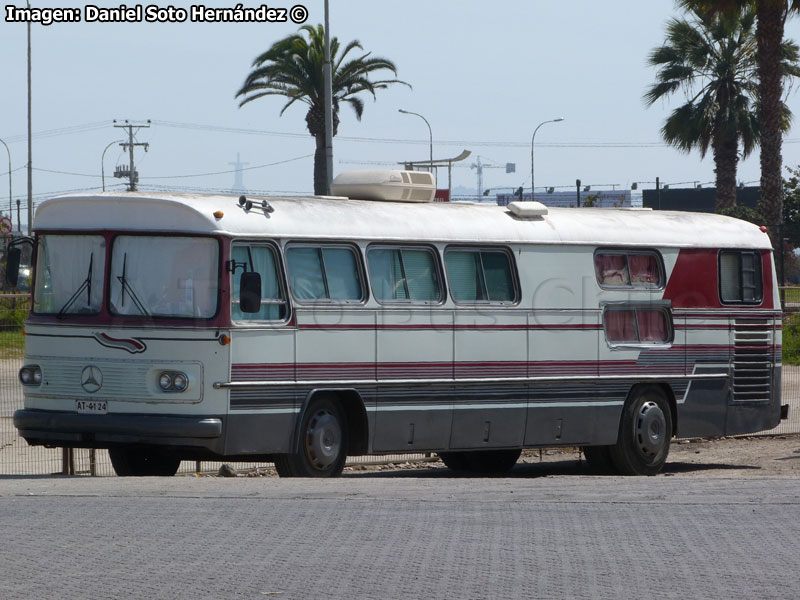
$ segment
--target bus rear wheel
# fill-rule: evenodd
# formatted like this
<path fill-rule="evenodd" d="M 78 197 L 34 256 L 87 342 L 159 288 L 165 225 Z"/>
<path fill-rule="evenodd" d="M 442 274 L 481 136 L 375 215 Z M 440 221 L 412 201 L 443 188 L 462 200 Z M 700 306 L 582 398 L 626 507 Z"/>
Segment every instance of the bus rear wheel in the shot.
<path fill-rule="evenodd" d="M 612 461 L 610 453 L 610 446 L 585 446 L 581 448 L 583 452 L 590 470 L 599 474 L 613 474 L 617 472 Z"/>
<path fill-rule="evenodd" d="M 661 388 L 652 385 L 636 388 L 625 403 L 621 420 L 617 443 L 609 448 L 609 454 L 613 465 L 621 475 L 655 475 L 661 470 L 667 459 L 672 436 L 672 417 L 669 404 Z"/>
<path fill-rule="evenodd" d="M 313 399 L 307 407 L 301 424 L 299 446 L 297 452 L 277 456 L 275 460 L 276 469 L 280 477 L 335 477 L 341 475 L 347 455 L 348 434 L 346 420 L 340 402 L 334 397 L 325 396 Z"/>
<path fill-rule="evenodd" d="M 175 475 L 180 465 L 181 460 L 161 450 L 141 448 L 112 448 L 108 450 L 113 468 L 118 476 L 171 476 Z"/>

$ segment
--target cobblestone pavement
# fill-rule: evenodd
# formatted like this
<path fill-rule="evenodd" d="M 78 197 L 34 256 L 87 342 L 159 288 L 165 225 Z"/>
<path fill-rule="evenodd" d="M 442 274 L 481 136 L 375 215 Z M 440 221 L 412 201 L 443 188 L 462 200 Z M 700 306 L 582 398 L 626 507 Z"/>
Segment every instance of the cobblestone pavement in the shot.
<path fill-rule="evenodd" d="M 0 477 L 0 599 L 55 598 L 454 598 L 796 598 L 800 580 L 800 478 L 707 479 L 590 477 L 486 478 L 389 478 L 367 473 L 330 481 L 235 478 L 120 479 Z"/>

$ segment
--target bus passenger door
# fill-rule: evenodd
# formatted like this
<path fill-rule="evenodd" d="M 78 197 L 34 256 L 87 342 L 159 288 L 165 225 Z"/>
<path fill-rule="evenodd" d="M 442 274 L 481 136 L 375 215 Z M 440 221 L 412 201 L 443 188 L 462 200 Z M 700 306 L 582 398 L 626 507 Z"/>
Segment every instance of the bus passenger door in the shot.
<path fill-rule="evenodd" d="M 379 387 L 373 450 L 378 452 L 447 449 L 450 437 L 454 386 L 414 383 L 414 379 L 450 379 L 453 375 L 453 312 L 422 307 L 418 308 L 380 310 L 377 315 L 377 378 L 382 383 Z M 390 380 L 413 380 L 392 385 Z"/>
<path fill-rule="evenodd" d="M 291 316 L 276 246 L 265 242 L 234 242 L 230 255 L 235 266 L 231 271 L 231 317 L 233 326 L 231 330 L 231 380 L 235 382 L 282 381 L 289 383 L 295 380 L 295 330 L 290 321 Z M 298 406 L 296 390 L 292 385 L 273 388 L 238 388 L 230 391 L 230 410 L 226 426 L 226 443 L 225 450 L 227 454 L 260 454 L 289 452 Z M 240 280 L 242 272 L 257 272 L 261 277 L 261 304 L 256 312 L 243 312 L 240 300 Z"/>

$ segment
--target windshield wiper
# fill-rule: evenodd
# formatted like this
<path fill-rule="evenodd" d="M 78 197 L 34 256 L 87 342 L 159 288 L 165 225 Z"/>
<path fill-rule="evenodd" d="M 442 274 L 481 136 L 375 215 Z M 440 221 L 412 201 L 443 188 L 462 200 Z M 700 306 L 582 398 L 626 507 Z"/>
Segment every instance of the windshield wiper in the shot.
<path fill-rule="evenodd" d="M 137 309 L 145 316 L 150 316 L 143 304 L 137 296 L 128 282 L 126 277 L 127 261 L 127 253 L 125 253 L 123 259 L 123 265 L 122 276 L 116 276 L 122 287 L 121 302 L 121 306 L 124 306 L 126 292 L 129 295 Z"/>
<path fill-rule="evenodd" d="M 90 258 L 87 277 L 67 301 L 60 310 L 57 315 L 58 318 L 62 318 L 63 316 L 74 303 L 85 288 L 87 291 L 87 306 L 91 307 L 91 284 L 93 268 L 93 253 L 91 253 Z"/>

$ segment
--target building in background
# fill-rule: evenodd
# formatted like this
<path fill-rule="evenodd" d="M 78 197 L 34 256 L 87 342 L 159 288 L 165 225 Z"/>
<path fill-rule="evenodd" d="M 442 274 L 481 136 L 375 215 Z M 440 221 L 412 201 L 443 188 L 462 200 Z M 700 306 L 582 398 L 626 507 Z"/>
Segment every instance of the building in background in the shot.
<path fill-rule="evenodd" d="M 612 190 L 594 190 L 582 188 L 579 193 L 576 189 L 568 191 L 536 192 L 535 200 L 549 207 L 576 207 L 577 202 L 580 195 L 580 207 L 616 208 L 642 207 L 642 192 L 628 189 Z M 519 195 L 511 193 L 497 193 L 496 198 L 496 203 L 501 206 L 507 206 L 511 201 L 520 200 Z M 522 193 L 522 201 L 531 201 L 531 193 Z"/>

